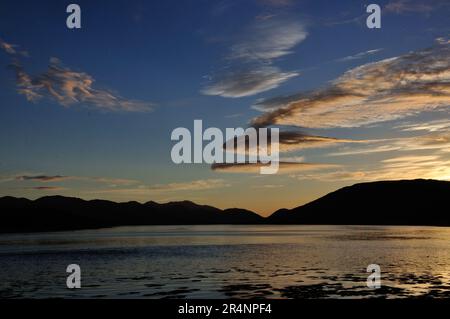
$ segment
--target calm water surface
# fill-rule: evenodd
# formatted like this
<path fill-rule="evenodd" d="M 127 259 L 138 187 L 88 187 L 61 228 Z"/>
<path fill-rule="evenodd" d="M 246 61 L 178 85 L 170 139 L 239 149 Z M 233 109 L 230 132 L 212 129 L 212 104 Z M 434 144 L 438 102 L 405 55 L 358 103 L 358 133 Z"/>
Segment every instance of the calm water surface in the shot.
<path fill-rule="evenodd" d="M 394 298 L 427 297 L 450 298 L 450 228 L 420 227 L 354 226 L 149 226 L 52 233 L 0 235 L 0 298 L 73 298 L 230 298 Z M 82 274 L 82 289 L 70 290 L 66 288 L 66 266 L 73 263 L 81 265 Z M 375 290 L 366 287 L 366 267 L 370 264 L 379 264 L 382 272 L 382 288 Z"/>

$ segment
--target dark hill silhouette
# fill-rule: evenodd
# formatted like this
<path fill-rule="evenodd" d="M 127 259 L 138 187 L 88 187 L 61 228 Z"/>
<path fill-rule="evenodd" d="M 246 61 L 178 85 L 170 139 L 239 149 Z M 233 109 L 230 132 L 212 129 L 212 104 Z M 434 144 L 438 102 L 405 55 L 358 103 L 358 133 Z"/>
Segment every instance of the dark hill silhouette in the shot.
<path fill-rule="evenodd" d="M 0 232 L 29 232 L 90 229 L 119 226 L 144 225 L 183 225 L 206 224 L 257 224 L 263 222 L 263 218 L 255 213 L 242 209 L 232 209 L 222 210 L 209 206 L 204 206 L 186 201 L 161 204 L 154 202 L 149 202 L 142 204 L 135 202 L 118 203 L 102 200 L 95 200 L 87 201 L 77 198 L 58 196 L 49 196 L 32 201 L 24 198 L 4 197 L 0 199 Z"/>
<path fill-rule="evenodd" d="M 223 210 L 209 206 L 196 204 L 189 201 L 173 202 L 161 204 L 152 201 L 142 204 L 134 201 L 119 203 L 103 200 L 92 200 L 88 201 L 77 198 L 58 196 L 49 196 L 34 200 L 11 197 L 0 198 L 0 233 L 53 231 L 103 228 L 108 227 L 142 225 L 194 225 L 217 224 L 294 224 L 367 225 L 413 225 L 450 226 L 450 215 L 447 210 L 450 197 L 450 182 L 429 180 L 375 182 L 358 184 L 340 189 L 305 205 L 292 209 L 280 209 L 266 219 L 248 210 L 235 208 Z"/>
<path fill-rule="evenodd" d="M 266 219 L 269 223 L 278 224 L 319 224 L 342 225 L 417 225 L 440 226 L 450 226 L 450 213 L 449 209 L 450 195 L 450 182 L 431 180 L 405 180 L 401 181 L 388 181 L 365 183 L 358 184 L 340 189 L 305 205 L 290 210 L 284 209 L 279 210 Z"/>

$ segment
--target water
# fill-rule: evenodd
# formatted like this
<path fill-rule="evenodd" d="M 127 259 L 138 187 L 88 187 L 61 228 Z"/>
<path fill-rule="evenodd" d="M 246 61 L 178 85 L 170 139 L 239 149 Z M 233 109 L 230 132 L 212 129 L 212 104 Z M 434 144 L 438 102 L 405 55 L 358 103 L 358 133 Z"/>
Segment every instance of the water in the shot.
<path fill-rule="evenodd" d="M 420 227 L 347 226 L 165 226 L 131 227 L 70 232 L 0 235 L 0 298 L 230 298 L 369 298 L 450 297 L 450 228 Z M 82 289 L 72 290 L 66 288 L 66 266 L 73 263 L 80 264 L 82 273 Z M 366 286 L 367 275 L 366 269 L 369 264 L 380 264 L 382 275 L 380 289 L 371 289 Z"/>

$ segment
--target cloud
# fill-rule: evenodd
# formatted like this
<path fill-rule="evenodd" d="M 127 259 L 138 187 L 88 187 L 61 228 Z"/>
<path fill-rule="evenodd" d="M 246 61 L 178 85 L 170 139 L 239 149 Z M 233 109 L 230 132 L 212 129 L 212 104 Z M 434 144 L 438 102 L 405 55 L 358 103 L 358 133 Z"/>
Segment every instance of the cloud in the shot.
<path fill-rule="evenodd" d="M 293 174 L 289 176 L 298 180 L 313 180 L 329 182 L 342 181 L 361 181 L 366 179 L 367 173 L 364 171 L 347 171 L 344 170 L 340 171 L 330 171 L 298 174 Z"/>
<path fill-rule="evenodd" d="M 399 14 L 408 13 L 429 13 L 433 11 L 443 9 L 441 8 L 450 6 L 447 0 L 430 0 L 426 1 L 410 0 L 391 0 L 384 8 L 385 11 Z"/>
<path fill-rule="evenodd" d="M 186 191 L 197 191 L 229 187 L 229 183 L 222 179 L 202 179 L 185 182 L 181 182 L 164 184 L 146 185 L 140 181 L 131 179 L 126 179 L 102 177 L 68 176 L 59 175 L 29 174 L 23 174 L 21 175 L 1 177 L 0 182 L 11 182 L 15 181 L 26 182 L 52 183 L 56 182 L 73 181 L 97 185 L 94 193 L 119 193 L 141 194 L 142 195 L 154 193 L 168 193 Z M 25 189 L 46 190 L 63 190 L 63 188 L 55 186 L 49 186 L 43 185 L 28 187 Z"/>
<path fill-rule="evenodd" d="M 375 140 L 367 141 L 366 146 L 361 148 L 360 147 L 343 150 L 337 152 L 329 153 L 330 156 L 342 156 L 372 154 L 377 153 L 397 151 L 422 151 L 426 150 L 430 151 L 434 150 L 443 153 L 450 152 L 450 131 L 445 132 L 434 132 L 429 134 L 418 136 Z"/>
<path fill-rule="evenodd" d="M 282 160 L 280 161 L 285 162 L 304 162 L 306 161 L 305 156 L 283 156 Z"/>
<path fill-rule="evenodd" d="M 128 194 L 146 196 L 152 194 L 157 195 L 161 194 L 181 192 L 190 191 L 202 191 L 223 188 L 231 186 L 222 179 L 202 179 L 200 180 L 195 180 L 187 182 L 182 182 L 163 184 L 147 185 L 141 184 L 131 188 L 120 188 L 98 189 L 92 191 L 97 194 L 116 194 L 123 195 Z"/>
<path fill-rule="evenodd" d="M 251 123 L 257 127 L 267 126 L 277 124 L 313 128 L 359 127 L 367 125 L 397 119 L 427 111 L 447 107 L 450 103 L 450 44 L 439 44 L 431 48 L 378 62 L 368 64 L 352 69 L 331 83 L 328 87 L 308 92 L 285 97 L 279 97 L 258 102 L 253 108 L 260 110 L 267 110 L 264 114 L 254 119 Z"/>
<path fill-rule="evenodd" d="M 46 191 L 61 191 L 66 190 L 66 188 L 54 186 L 36 186 L 38 187 L 34 187 L 24 188 L 27 189 L 31 190 Z"/>
<path fill-rule="evenodd" d="M 418 156 L 414 155 L 412 156 L 401 156 L 393 158 L 386 159 L 381 162 L 386 163 L 388 163 L 392 166 L 390 167 L 400 164 L 404 165 L 402 164 L 408 163 L 406 164 L 421 163 L 433 161 L 434 161 L 440 158 L 439 156 L 433 155 L 428 155 Z"/>
<path fill-rule="evenodd" d="M 274 7 L 286 7 L 291 6 L 294 4 L 294 0 L 258 0 L 261 4 Z"/>
<path fill-rule="evenodd" d="M 383 50 L 384 49 L 378 48 L 380 49 L 374 49 L 362 52 L 360 52 L 356 54 L 342 58 L 337 60 L 339 62 L 346 62 L 350 61 L 364 58 L 368 56 L 373 55 Z"/>
<path fill-rule="evenodd" d="M 85 104 L 104 111 L 145 112 L 151 111 L 154 105 L 151 103 L 135 100 L 126 99 L 111 91 L 102 89 L 94 88 L 95 79 L 90 75 L 84 72 L 74 71 L 67 67 L 63 66 L 59 59 L 55 58 L 51 58 L 47 71 L 36 76 L 32 76 L 26 72 L 18 56 L 24 56 L 23 52 L 19 53 L 16 49 L 17 45 L 12 45 L 0 40 L 0 47 L 6 52 L 13 57 L 10 67 L 15 73 L 17 89 L 18 93 L 24 95 L 28 101 L 34 102 L 44 98 L 52 100 L 65 107 L 77 104 Z"/>
<path fill-rule="evenodd" d="M 286 185 L 278 184 L 265 184 L 261 185 L 254 186 L 251 188 L 258 189 L 273 189 L 282 188 Z"/>
<path fill-rule="evenodd" d="M 275 18 L 257 22 L 251 25 L 242 36 L 240 40 L 231 47 L 231 52 L 228 58 L 250 61 L 263 61 L 267 63 L 273 60 L 292 53 L 291 49 L 306 39 L 307 33 L 302 24 L 294 20 L 288 19 Z"/>
<path fill-rule="evenodd" d="M 0 48 L 3 50 L 7 53 L 11 55 L 13 55 L 17 52 L 15 48 L 17 47 L 17 45 L 11 44 L 10 44 L 6 42 L 1 39 L 0 40 Z"/>
<path fill-rule="evenodd" d="M 47 175 L 19 175 L 21 176 L 16 176 L 15 180 L 24 181 L 30 181 L 49 182 L 57 182 L 69 179 L 71 178 L 69 176 L 53 175 L 54 176 Z"/>
<path fill-rule="evenodd" d="M 282 72 L 279 68 L 270 66 L 245 70 L 233 70 L 217 78 L 215 83 L 203 89 L 202 93 L 206 95 L 218 95 L 218 96 L 235 98 L 248 96 L 257 94 L 277 87 L 289 79 L 298 75 L 296 72 Z"/>
<path fill-rule="evenodd" d="M 228 119 L 232 118 L 236 118 L 241 117 L 245 114 L 241 113 L 234 113 L 232 114 L 227 115 L 224 117 Z"/>
<path fill-rule="evenodd" d="M 266 146 L 269 153 L 273 146 L 278 146 L 279 152 L 291 152 L 305 149 L 329 147 L 340 144 L 356 143 L 357 144 L 365 143 L 370 141 L 361 140 L 343 139 L 321 136 L 308 135 L 308 134 L 298 131 L 280 131 L 279 133 L 278 144 L 271 140 L 271 133 L 268 133 Z M 245 154 L 257 154 L 257 152 L 260 148 L 259 141 L 259 137 L 256 130 L 251 133 L 251 131 L 246 135 L 239 136 L 224 143 L 224 149 L 234 149 L 234 152 L 239 153 L 243 153 L 244 150 L 238 149 L 238 145 L 241 143 L 245 143 Z M 257 141 L 255 147 L 251 148 L 248 141 L 249 138 L 253 138 Z"/>
<path fill-rule="evenodd" d="M 23 174 L 21 175 L 16 175 L 12 177 L 7 178 L 1 181 L 9 182 L 12 181 L 34 181 L 44 183 L 48 183 L 66 181 L 77 181 L 97 183 L 104 184 L 109 184 L 109 186 L 114 187 L 118 185 L 126 185 L 139 184 L 140 182 L 136 180 L 128 179 L 111 178 L 103 177 L 97 177 L 75 176 L 52 175 L 36 174 Z"/>
<path fill-rule="evenodd" d="M 17 45 L 8 43 L 4 41 L 0 38 L 0 49 L 4 51 L 8 54 L 12 56 L 18 55 L 19 56 L 28 57 L 28 52 L 22 50 L 18 51 L 19 46 Z"/>
<path fill-rule="evenodd" d="M 355 143 L 364 143 L 367 141 L 361 140 L 343 139 L 321 136 L 315 136 L 306 134 L 301 132 L 289 131 L 285 131 L 279 133 L 279 148 L 280 152 L 288 152 L 311 148 L 317 148 L 328 147 L 333 146 L 338 144 Z"/>
<path fill-rule="evenodd" d="M 359 140 L 341 139 L 328 137 L 308 135 L 302 132 L 296 131 L 283 131 L 279 132 L 279 137 L 278 144 L 273 141 L 269 132 L 263 150 L 259 143 L 259 136 L 252 134 L 258 131 L 254 130 L 240 136 L 225 142 L 223 147 L 227 150 L 231 149 L 234 154 L 241 154 L 258 156 L 258 154 L 271 154 L 273 146 L 279 151 L 287 153 L 312 148 L 318 148 L 334 146 L 339 144 L 354 143 L 366 143 L 371 141 Z M 314 163 L 304 163 L 304 156 L 291 157 L 284 157 L 278 163 L 280 173 L 318 169 L 325 169 L 333 167 L 338 167 L 338 165 Z M 269 166 L 270 164 L 255 163 L 248 162 L 244 163 L 236 163 L 214 164 L 210 167 L 215 171 L 238 173 L 252 173 L 259 172 L 260 167 Z M 256 145 L 250 149 L 249 140 L 253 138 L 256 140 Z M 244 150 L 238 147 L 242 142 L 245 146 Z"/>
<path fill-rule="evenodd" d="M 259 142 L 259 136 L 250 133 L 235 138 L 224 143 L 224 149 L 232 149 L 234 154 L 241 154 L 258 156 L 258 154 L 271 154 L 273 146 L 277 146 L 279 152 L 291 152 L 311 148 L 329 147 L 341 143 L 365 143 L 365 141 L 360 141 L 308 135 L 304 133 L 296 131 L 283 131 L 279 133 L 278 145 L 272 140 L 270 132 L 264 145 L 268 149 L 261 149 Z M 217 163 L 210 166 L 212 170 L 221 172 L 240 173 L 259 173 L 262 167 L 278 164 L 278 173 L 287 173 L 297 171 L 302 171 L 338 167 L 338 165 L 315 163 L 306 163 L 303 156 L 291 157 L 285 157 L 276 163 L 264 164 L 260 162 L 256 163 L 247 162 L 243 163 Z M 255 138 L 256 142 L 255 147 L 250 148 L 249 141 L 250 138 Z M 245 143 L 245 149 L 238 148 L 239 143 Z M 253 133 L 257 132 L 254 129 Z"/>
<path fill-rule="evenodd" d="M 450 44 L 450 39 L 449 39 L 445 37 L 440 37 L 436 38 L 435 42 L 442 45 L 449 44 Z"/>
<path fill-rule="evenodd" d="M 131 179 L 112 178 L 100 177 L 72 177 L 75 179 L 81 180 L 90 181 L 98 183 L 109 184 L 109 185 L 114 187 L 120 185 L 129 185 L 141 183 L 139 181 Z"/>
<path fill-rule="evenodd" d="M 436 120 L 428 122 L 422 123 L 407 123 L 396 126 L 395 128 L 408 132 L 420 131 L 437 132 L 450 130 L 450 119 L 445 119 L 441 120 Z"/>
<path fill-rule="evenodd" d="M 339 171 L 325 171 L 290 175 L 290 177 L 300 180 L 315 180 L 327 182 L 360 181 L 394 180 L 405 179 L 414 179 L 419 178 L 429 179 L 450 180 L 450 159 L 442 156 L 433 156 L 425 155 L 423 156 L 411 155 L 390 158 L 382 161 L 380 166 L 374 167 L 361 167 L 357 168 L 353 166 Z"/>
<path fill-rule="evenodd" d="M 302 25 L 298 22 L 291 19 L 283 19 L 270 17 L 266 19 L 259 19 L 246 29 L 236 42 L 232 45 L 226 59 L 228 64 L 225 71 L 211 77 L 211 83 L 207 85 L 202 89 L 202 93 L 206 95 L 214 95 L 235 98 L 249 96 L 273 89 L 290 79 L 300 74 L 297 72 L 286 72 L 273 65 L 276 60 L 291 53 L 293 48 L 301 42 L 307 37 L 307 33 Z"/>
<path fill-rule="evenodd" d="M 333 18 L 332 20 L 328 20 L 324 21 L 324 25 L 330 27 L 334 27 L 338 25 L 353 24 L 358 24 L 363 25 L 363 23 L 365 28 L 365 23 L 367 18 L 367 14 L 365 13 L 358 16 L 344 19 L 337 19 Z"/>
<path fill-rule="evenodd" d="M 261 167 L 269 166 L 275 163 L 268 164 L 259 163 L 226 163 L 214 164 L 210 166 L 213 171 L 229 173 L 243 173 L 260 174 Z M 315 163 L 293 162 L 278 162 L 278 174 L 289 173 L 300 171 L 307 171 L 319 169 L 332 168 L 338 167 L 338 165 Z"/>
<path fill-rule="evenodd" d="M 161 184 L 153 185 L 148 188 L 150 191 L 163 192 L 167 192 L 190 191 L 195 191 L 212 189 L 219 188 L 229 187 L 230 185 L 221 179 L 203 179 L 201 180 L 196 180 L 187 182 L 177 183 Z"/>

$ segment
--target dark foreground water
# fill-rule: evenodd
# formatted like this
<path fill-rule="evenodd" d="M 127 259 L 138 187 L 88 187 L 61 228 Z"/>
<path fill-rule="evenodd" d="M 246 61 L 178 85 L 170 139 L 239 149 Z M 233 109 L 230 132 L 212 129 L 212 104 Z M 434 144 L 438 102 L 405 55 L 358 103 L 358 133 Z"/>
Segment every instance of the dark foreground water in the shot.
<path fill-rule="evenodd" d="M 0 235 L 0 298 L 46 298 L 50 297 L 105 298 L 297 298 L 371 298 L 450 297 L 450 228 L 419 227 L 347 226 L 154 226 L 150 227 L 125 227 L 110 229 L 53 233 Z M 77 290 L 66 289 L 66 267 L 70 264 L 79 264 L 82 272 L 82 288 Z M 366 286 L 367 275 L 366 267 L 370 264 L 380 264 L 382 275 L 380 289 L 373 290 Z"/>

